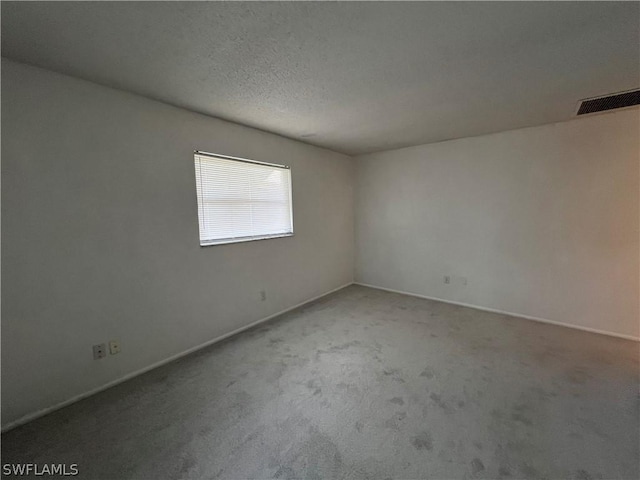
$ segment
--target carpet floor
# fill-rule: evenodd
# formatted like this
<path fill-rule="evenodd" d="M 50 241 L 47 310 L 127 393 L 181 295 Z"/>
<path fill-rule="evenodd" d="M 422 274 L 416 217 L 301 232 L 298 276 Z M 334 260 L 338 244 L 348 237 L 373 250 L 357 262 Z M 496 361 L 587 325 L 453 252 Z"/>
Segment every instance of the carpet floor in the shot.
<path fill-rule="evenodd" d="M 1 435 L 3 463 L 78 464 L 79 478 L 94 479 L 272 478 L 417 479 L 509 478 L 590 479 L 640 479 L 639 409 L 639 344 L 629 341 L 354 285 L 236 336 Z"/>

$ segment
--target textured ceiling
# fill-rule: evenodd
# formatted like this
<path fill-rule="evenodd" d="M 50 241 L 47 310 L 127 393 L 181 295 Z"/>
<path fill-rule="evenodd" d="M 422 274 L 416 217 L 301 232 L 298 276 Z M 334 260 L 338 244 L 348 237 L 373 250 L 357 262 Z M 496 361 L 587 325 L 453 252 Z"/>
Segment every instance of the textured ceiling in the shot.
<path fill-rule="evenodd" d="M 353 2 L 348 3 L 266 2 L 249 3 L 175 2 L 2 2 L 2 52 L 3 56 L 151 97 L 165 102 L 346 153 L 357 154 L 560 121 L 573 117 L 578 99 L 639 87 L 640 81 L 640 4 L 636 2 L 445 3 Z"/>

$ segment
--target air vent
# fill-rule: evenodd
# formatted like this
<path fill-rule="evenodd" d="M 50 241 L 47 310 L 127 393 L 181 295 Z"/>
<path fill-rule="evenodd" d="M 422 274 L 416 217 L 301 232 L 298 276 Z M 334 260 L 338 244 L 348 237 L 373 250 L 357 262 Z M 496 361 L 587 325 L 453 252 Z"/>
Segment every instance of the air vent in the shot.
<path fill-rule="evenodd" d="M 605 111 L 633 106 L 640 104 L 640 90 L 634 90 L 590 99 L 582 100 L 578 110 L 577 115 L 582 115 Z"/>

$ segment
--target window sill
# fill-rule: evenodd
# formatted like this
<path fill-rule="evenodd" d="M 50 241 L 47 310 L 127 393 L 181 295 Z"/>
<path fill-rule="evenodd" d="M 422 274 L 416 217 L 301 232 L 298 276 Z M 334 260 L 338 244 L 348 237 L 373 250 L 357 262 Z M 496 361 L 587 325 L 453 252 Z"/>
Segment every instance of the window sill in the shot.
<path fill-rule="evenodd" d="M 228 239 L 215 240 L 199 244 L 201 247 L 205 247 L 221 245 L 237 243 L 241 243 L 262 240 L 272 239 L 277 238 L 290 237 L 294 236 L 294 232 L 288 233 L 272 235 L 249 237 L 230 238 Z"/>

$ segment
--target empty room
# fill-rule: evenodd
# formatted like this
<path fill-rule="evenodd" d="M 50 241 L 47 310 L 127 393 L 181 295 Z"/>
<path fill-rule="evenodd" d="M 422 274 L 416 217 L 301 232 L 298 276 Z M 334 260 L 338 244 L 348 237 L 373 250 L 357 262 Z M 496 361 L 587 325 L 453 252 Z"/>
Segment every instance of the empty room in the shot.
<path fill-rule="evenodd" d="M 35 2 L 1 1 L 1 426 L 2 477 L 116 480 L 203 479 L 640 479 L 640 2 Z"/>

